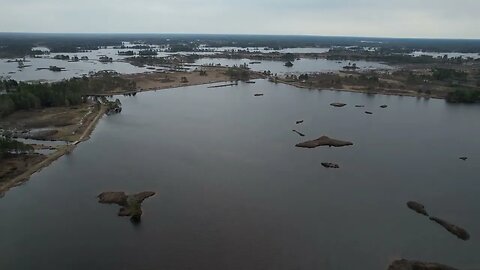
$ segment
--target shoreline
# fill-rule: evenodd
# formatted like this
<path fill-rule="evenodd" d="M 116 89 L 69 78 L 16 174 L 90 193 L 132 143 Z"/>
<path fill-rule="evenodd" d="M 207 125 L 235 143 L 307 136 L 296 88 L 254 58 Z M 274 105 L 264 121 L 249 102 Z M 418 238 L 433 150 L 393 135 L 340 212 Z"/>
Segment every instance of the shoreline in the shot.
<path fill-rule="evenodd" d="M 63 146 L 57 150 L 53 153 L 49 155 L 42 161 L 34 165 L 19 175 L 15 177 L 0 184 L 0 198 L 4 197 L 7 192 L 13 188 L 17 187 L 27 182 L 33 174 L 39 172 L 50 165 L 61 157 L 72 152 L 76 147 L 80 143 L 88 140 L 95 128 L 100 119 L 104 116 L 106 111 L 106 107 L 102 105 L 99 109 L 95 117 L 86 123 L 85 122 L 86 127 L 82 134 L 78 140 L 70 144 Z"/>
<path fill-rule="evenodd" d="M 228 80 L 220 80 L 216 81 L 212 81 L 199 83 L 193 83 L 181 84 L 170 86 L 163 86 L 144 88 L 140 88 L 133 91 L 116 91 L 105 93 L 100 94 L 96 94 L 86 95 L 89 96 L 96 96 L 100 97 L 105 96 L 105 97 L 112 96 L 117 96 L 142 93 L 154 91 L 161 90 L 175 89 L 185 87 L 198 86 L 212 84 L 218 83 L 229 82 Z"/>
<path fill-rule="evenodd" d="M 13 188 L 20 186 L 30 180 L 30 177 L 50 165 L 61 157 L 74 151 L 77 145 L 88 140 L 95 129 L 100 119 L 105 115 L 107 108 L 105 105 L 101 105 L 95 116 L 81 126 L 86 126 L 79 138 L 70 144 L 63 146 L 54 152 L 46 156 L 46 158 L 40 162 L 35 164 L 25 171 L 9 180 L 0 183 L 0 198 L 4 197 L 7 192 Z M 138 89 L 134 91 L 116 91 L 103 94 L 99 94 L 96 96 L 103 96 L 122 95 L 132 93 L 138 93 L 169 89 L 174 89 L 184 87 L 203 85 L 225 82 L 229 81 L 222 77 L 221 79 L 204 82 L 192 82 L 180 84 L 168 85 L 158 85 L 158 87 L 152 87 L 145 89 Z M 141 76 L 146 74 L 140 73 L 134 75 Z"/>
<path fill-rule="evenodd" d="M 432 99 L 440 99 L 445 100 L 445 96 L 435 95 L 422 95 L 418 94 L 414 91 L 405 90 L 391 91 L 367 90 L 358 89 L 338 88 L 319 88 L 302 85 L 298 83 L 281 80 L 277 80 L 277 83 L 281 83 L 287 85 L 303 89 L 311 90 L 315 90 L 324 91 L 322 90 L 331 91 L 335 91 L 355 93 L 364 94 L 382 95 L 393 96 L 397 96 L 401 97 L 403 96 L 419 98 Z"/>

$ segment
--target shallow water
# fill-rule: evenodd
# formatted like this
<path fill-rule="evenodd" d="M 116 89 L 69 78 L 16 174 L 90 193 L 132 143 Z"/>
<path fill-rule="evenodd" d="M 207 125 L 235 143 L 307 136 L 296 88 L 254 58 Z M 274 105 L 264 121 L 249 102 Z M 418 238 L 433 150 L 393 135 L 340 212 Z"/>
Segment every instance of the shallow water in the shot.
<path fill-rule="evenodd" d="M 48 55 L 44 55 L 39 58 L 26 58 L 25 64 L 28 66 L 19 70 L 17 62 L 8 62 L 9 59 L 0 59 L 0 77 L 10 78 L 19 81 L 35 81 L 39 80 L 46 81 L 57 81 L 74 77 L 79 77 L 87 75 L 91 72 L 96 72 L 104 70 L 112 70 L 124 74 L 142 73 L 152 71 L 144 67 L 137 67 L 123 61 L 124 59 L 131 56 L 118 55 L 118 51 L 133 51 L 136 55 L 142 49 L 136 49 L 128 48 L 134 44 L 124 43 L 127 48 L 123 49 L 116 49 L 112 46 L 91 51 L 75 53 L 52 53 Z M 72 62 L 64 60 L 58 60 L 53 58 L 58 55 L 67 55 L 72 59 L 75 55 L 79 58 L 86 56 L 90 60 L 84 61 Z M 152 49 L 159 50 L 158 56 L 163 57 L 171 55 L 158 46 L 151 45 Z M 113 63 L 105 63 L 99 62 L 100 56 L 106 56 L 113 59 Z M 51 66 L 58 66 L 66 70 L 59 72 L 54 72 L 47 69 Z M 48 48 L 42 47 L 33 47 L 37 50 L 48 51 Z M 37 68 L 42 68 L 42 70 L 37 70 Z"/>
<path fill-rule="evenodd" d="M 446 54 L 448 58 L 456 58 L 461 57 L 465 59 L 469 58 L 478 59 L 480 58 L 480 54 L 478 53 L 465 53 L 445 52 L 430 52 L 416 51 L 411 54 L 411 55 L 416 57 L 421 56 L 431 56 L 435 58 L 444 57 Z"/>
<path fill-rule="evenodd" d="M 36 58 L 25 58 L 25 68 L 18 68 L 18 62 L 8 62 L 9 59 L 0 59 L 0 79 L 4 78 L 8 78 L 20 81 L 59 81 L 65 79 L 87 75 L 91 72 L 96 72 L 104 70 L 112 70 L 122 74 L 129 74 L 151 72 L 147 67 L 137 67 L 123 61 L 129 56 L 118 55 L 118 51 L 133 51 L 137 54 L 141 49 L 115 49 L 111 46 L 97 50 L 77 53 L 54 53 Z M 337 61 L 322 59 L 302 59 L 294 62 L 294 66 L 289 68 L 284 66 L 285 63 L 281 61 L 261 61 L 261 64 L 249 65 L 253 70 L 258 71 L 270 70 L 271 72 L 280 74 L 291 73 L 334 72 L 340 70 L 350 62 L 346 61 Z M 213 63 L 232 66 L 251 62 L 257 60 L 242 59 L 234 60 L 230 59 L 206 58 L 198 59 L 195 64 L 200 65 Z M 393 67 L 377 62 L 357 61 L 357 66 L 364 70 L 373 69 L 390 69 Z M 279 50 L 279 52 L 285 53 L 289 52 L 294 53 L 307 53 L 312 52 L 321 53 L 329 50 L 326 48 L 292 48 Z M 90 59 L 85 61 L 72 62 L 64 60 L 52 59 L 57 55 L 68 55 L 72 59 L 75 55 L 79 58 L 86 56 Z M 169 53 L 157 46 L 152 48 L 159 50 L 157 57 L 164 57 L 175 54 L 193 54 L 190 52 Z M 231 49 L 243 49 L 235 47 L 223 47 L 219 48 L 215 48 L 215 52 L 197 52 L 194 54 L 203 55 L 207 55 Z M 113 59 L 113 63 L 102 63 L 98 61 L 101 56 L 106 56 Z M 47 69 L 51 66 L 57 66 L 66 69 L 60 72 L 54 72 Z M 33 49 L 42 50 L 48 50 L 48 48 L 42 47 L 36 47 Z M 247 48 L 253 51 L 259 48 Z M 133 44 L 125 43 L 127 47 Z M 267 51 L 262 49 L 262 52 L 271 52 Z M 163 69 L 160 67 L 154 67 L 157 69 Z"/>
<path fill-rule="evenodd" d="M 201 58 L 194 63 L 197 65 L 209 65 L 211 64 L 215 65 L 219 64 L 223 66 L 239 66 L 246 63 L 253 71 L 265 71 L 269 70 L 273 73 L 284 74 L 297 74 L 304 73 L 327 72 L 335 72 L 344 69 L 342 68 L 350 63 L 356 63 L 360 70 L 388 70 L 394 68 L 388 65 L 376 62 L 362 61 L 338 61 L 323 59 L 311 59 L 303 58 L 293 62 L 294 66 L 292 67 L 286 67 L 284 62 L 280 61 L 262 60 L 238 59 L 214 58 Z M 253 61 L 260 62 L 259 64 L 249 64 Z"/>
<path fill-rule="evenodd" d="M 36 144 L 48 146 L 59 146 L 66 145 L 69 143 L 66 141 L 51 141 L 43 140 L 29 139 L 19 138 L 15 138 L 15 140 L 26 144 Z"/>
<path fill-rule="evenodd" d="M 104 70 L 113 70 L 120 73 L 125 74 L 140 73 L 147 72 L 148 68 L 143 68 L 137 67 L 125 62 L 115 61 L 111 63 L 102 63 L 97 60 L 99 58 L 86 61 L 72 62 L 47 58 L 26 58 L 25 65 L 31 65 L 29 66 L 18 70 L 18 64 L 15 62 L 7 62 L 8 60 L 4 59 L 0 59 L 0 77 L 7 77 L 19 81 L 35 81 L 39 80 L 46 81 L 58 81 L 75 77 L 82 77 L 83 75 L 87 75 L 91 72 L 96 72 Z M 64 71 L 58 72 L 54 72 L 47 69 L 51 66 L 57 66 L 65 69 Z M 46 69 L 36 70 L 38 68 L 48 68 Z"/>
<path fill-rule="evenodd" d="M 199 86 L 143 93 L 133 97 L 119 97 L 123 105 L 123 113 L 102 118 L 89 141 L 79 145 L 75 151 L 34 175 L 28 183 L 9 192 L 0 201 L 0 269 L 280 269 L 387 269 L 388 262 L 400 257 L 445 263 L 461 269 L 479 269 L 480 232 L 478 172 L 480 168 L 479 106 L 448 105 L 440 100 L 299 89 L 262 80 L 256 83 L 216 89 Z M 145 201 L 143 221 L 139 226 L 132 225 L 128 219 L 115 216 L 120 207 L 98 204 L 95 197 L 102 191 L 136 191 L 155 190 L 158 195 Z M 471 241 L 461 241 L 436 224 L 408 209 L 405 204 L 409 200 L 417 200 L 424 203 L 430 213 L 466 228 L 472 236 Z M 353 141 L 355 146 L 341 148 L 298 149 L 295 144 L 321 135 Z M 341 168 L 337 170 L 323 168 L 319 162 L 337 162 Z M 331 102 L 349 103 L 343 108 L 330 107 Z M 308 136 L 301 138 L 291 130 L 296 129 Z M 457 158 L 464 155 L 471 157 L 465 163 Z M 305 119 L 305 124 L 295 126 L 295 120 Z M 264 93 L 264 97 L 254 97 L 253 93 Z M 354 104 L 364 104 L 366 108 L 355 108 Z M 387 109 L 379 109 L 382 104 L 390 105 Z M 365 110 L 373 111 L 373 115 L 363 114 Z"/>
<path fill-rule="evenodd" d="M 247 50 L 251 52 L 272 53 L 270 52 L 291 53 L 324 53 L 329 52 L 330 48 L 307 47 L 293 48 L 287 48 L 278 50 L 274 50 L 267 48 L 263 47 L 245 47 L 247 48 L 239 47 L 202 47 L 202 49 L 205 49 L 217 52 L 234 51 L 242 51 Z"/>

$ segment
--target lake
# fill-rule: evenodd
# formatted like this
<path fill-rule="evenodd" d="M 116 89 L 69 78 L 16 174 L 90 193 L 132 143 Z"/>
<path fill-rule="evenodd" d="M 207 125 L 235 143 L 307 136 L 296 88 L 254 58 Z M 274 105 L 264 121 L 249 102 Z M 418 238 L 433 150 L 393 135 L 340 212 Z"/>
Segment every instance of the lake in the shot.
<path fill-rule="evenodd" d="M 479 106 L 451 105 L 441 100 L 301 89 L 260 80 L 255 84 L 240 84 L 234 87 L 209 89 L 205 85 L 143 93 L 133 97 L 119 97 L 123 104 L 123 113 L 102 118 L 89 141 L 79 145 L 72 154 L 65 156 L 33 176 L 29 182 L 8 192 L 0 201 L 0 269 L 196 269 L 200 270 L 225 269 L 289 269 L 358 269 L 385 270 L 392 259 L 401 258 L 440 262 L 462 269 L 479 269 L 480 203 L 478 177 L 480 166 L 480 139 Z M 128 219 L 117 216 L 118 206 L 98 204 L 95 196 L 104 191 L 154 191 L 158 194 L 144 202 L 142 223 L 136 227 Z M 429 212 L 467 229 L 472 237 L 470 241 L 459 240 L 441 227 L 407 208 L 405 204 L 410 200 L 417 200 L 425 204 Z M 299 149 L 294 144 L 321 135 L 352 141 L 355 145 L 342 148 Z M 340 169 L 323 169 L 321 162 L 339 162 Z M 328 106 L 334 101 L 349 104 L 343 108 Z M 292 129 L 305 133 L 307 137 L 299 137 Z M 464 162 L 457 158 L 464 155 L 470 158 Z M 295 120 L 305 120 L 303 125 L 295 125 Z M 254 97 L 254 93 L 264 93 L 264 97 Z M 365 110 L 373 111 L 373 115 L 364 114 Z M 389 105 L 385 110 L 378 107 L 384 104 Z M 366 108 L 354 108 L 360 103 Z"/>

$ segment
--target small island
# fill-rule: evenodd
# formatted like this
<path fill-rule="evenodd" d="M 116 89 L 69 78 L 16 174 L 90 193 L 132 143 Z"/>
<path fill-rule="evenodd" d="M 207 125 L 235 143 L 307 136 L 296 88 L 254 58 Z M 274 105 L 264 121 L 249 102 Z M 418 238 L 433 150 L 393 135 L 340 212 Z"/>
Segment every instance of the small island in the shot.
<path fill-rule="evenodd" d="M 305 148 L 315 148 L 320 146 L 339 147 L 348 146 L 353 145 L 353 143 L 348 141 L 344 141 L 330 138 L 326 136 L 322 136 L 317 139 L 297 144 L 296 147 Z"/>
<path fill-rule="evenodd" d="M 410 201 L 408 202 L 407 203 L 407 207 L 416 212 L 423 215 L 428 216 L 429 216 L 426 210 L 424 205 L 420 203 L 414 201 Z"/>
<path fill-rule="evenodd" d="M 430 217 L 430 221 L 431 220 L 439 224 L 443 227 L 448 231 L 456 236 L 460 239 L 465 241 L 470 239 L 470 236 L 468 232 L 464 229 L 460 227 L 450 223 L 446 221 L 436 217 Z"/>
<path fill-rule="evenodd" d="M 99 203 L 108 204 L 116 204 L 121 206 L 121 207 L 118 213 L 119 216 L 131 216 L 131 221 L 137 223 L 141 221 L 142 212 L 141 205 L 144 200 L 150 197 L 155 195 L 155 192 L 148 191 L 150 192 L 141 192 L 136 194 L 128 195 L 123 192 L 104 192 L 98 195 Z"/>
<path fill-rule="evenodd" d="M 329 162 L 322 162 L 321 165 L 326 168 L 332 168 L 337 169 L 341 167 L 338 164 Z"/>
<path fill-rule="evenodd" d="M 334 102 L 334 103 L 329 104 L 334 107 L 343 107 L 347 105 L 348 104 L 338 102 Z"/>

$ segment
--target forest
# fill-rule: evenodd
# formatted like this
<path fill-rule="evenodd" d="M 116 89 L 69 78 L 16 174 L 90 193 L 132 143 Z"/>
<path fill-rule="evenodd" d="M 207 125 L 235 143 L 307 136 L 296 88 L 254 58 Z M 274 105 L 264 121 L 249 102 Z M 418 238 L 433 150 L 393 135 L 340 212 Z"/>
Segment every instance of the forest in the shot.
<path fill-rule="evenodd" d="M 15 154 L 19 154 L 32 153 L 34 150 L 32 146 L 23 143 L 4 136 L 0 136 L 0 159 L 1 159 L 9 155 Z"/>
<path fill-rule="evenodd" d="M 80 104 L 86 101 L 86 96 L 112 90 L 112 89 L 121 88 L 127 90 L 131 90 L 135 88 L 135 82 L 122 78 L 118 74 L 111 72 L 100 72 L 89 77 L 75 78 L 53 83 L 32 83 L 18 82 L 11 80 L 5 80 L 0 82 L 0 91 L 6 91 L 0 97 L 0 118 L 19 110 L 24 110 L 39 109 L 49 107 L 71 106 Z"/>

